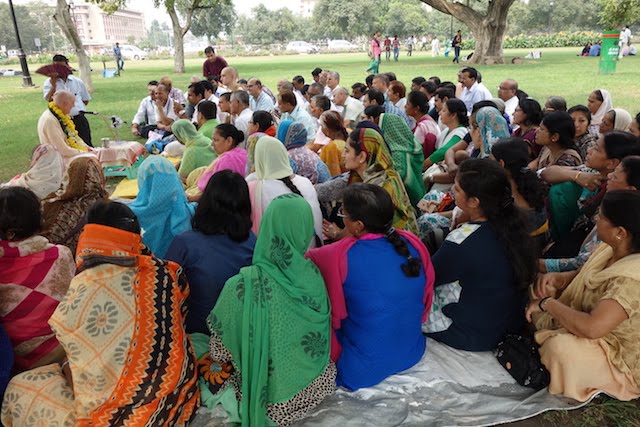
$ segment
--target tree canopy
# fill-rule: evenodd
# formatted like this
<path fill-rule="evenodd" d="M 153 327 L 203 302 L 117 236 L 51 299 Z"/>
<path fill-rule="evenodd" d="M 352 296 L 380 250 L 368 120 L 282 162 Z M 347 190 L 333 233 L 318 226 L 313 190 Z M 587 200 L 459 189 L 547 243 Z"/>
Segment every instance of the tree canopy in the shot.
<path fill-rule="evenodd" d="M 611 30 L 618 29 L 624 25 L 629 25 L 640 21 L 640 0 L 599 0 L 598 2 L 600 6 L 600 22 L 606 29 Z"/>

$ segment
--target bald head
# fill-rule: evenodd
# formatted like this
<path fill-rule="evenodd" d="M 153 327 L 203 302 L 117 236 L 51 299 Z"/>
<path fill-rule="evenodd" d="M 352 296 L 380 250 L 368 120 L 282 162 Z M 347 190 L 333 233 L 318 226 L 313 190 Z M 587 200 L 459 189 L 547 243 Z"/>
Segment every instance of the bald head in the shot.
<path fill-rule="evenodd" d="M 293 84 L 287 80 L 279 80 L 277 84 L 277 90 L 279 94 L 286 92 L 293 92 L 294 88 Z"/>
<path fill-rule="evenodd" d="M 56 92 L 53 96 L 53 101 L 56 106 L 62 110 L 62 112 L 68 115 L 73 107 L 75 102 L 75 96 L 72 92 L 65 90 L 61 90 Z"/>
<path fill-rule="evenodd" d="M 233 67 L 225 67 L 221 72 L 220 78 L 223 85 L 228 86 L 232 86 L 236 85 L 238 77 L 238 73 L 236 69 Z"/>
<path fill-rule="evenodd" d="M 504 101 L 507 101 L 516 95 L 518 89 L 518 85 L 516 81 L 512 79 L 506 79 L 499 84 L 498 91 L 498 98 Z"/>

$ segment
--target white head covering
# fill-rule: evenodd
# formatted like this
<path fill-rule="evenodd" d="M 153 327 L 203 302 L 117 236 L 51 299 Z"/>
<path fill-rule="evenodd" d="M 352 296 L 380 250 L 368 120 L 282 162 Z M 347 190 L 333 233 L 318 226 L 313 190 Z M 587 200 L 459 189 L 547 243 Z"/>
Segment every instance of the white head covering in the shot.
<path fill-rule="evenodd" d="M 592 115 L 591 122 L 591 126 L 599 126 L 603 119 L 605 114 L 613 108 L 612 99 L 608 91 L 604 89 L 599 89 L 602 95 L 603 101 L 596 113 Z"/>
<path fill-rule="evenodd" d="M 628 111 L 620 108 L 616 108 L 612 110 L 615 112 L 614 129 L 615 131 L 619 131 L 628 132 L 633 119 Z"/>
<path fill-rule="evenodd" d="M 43 199 L 50 194 L 57 191 L 61 186 L 65 169 L 63 158 L 54 146 L 46 144 L 41 144 L 34 150 L 29 170 L 23 174 L 17 176 L 7 183 L 1 186 L 20 186 L 29 189 L 34 192 L 39 199 Z"/>

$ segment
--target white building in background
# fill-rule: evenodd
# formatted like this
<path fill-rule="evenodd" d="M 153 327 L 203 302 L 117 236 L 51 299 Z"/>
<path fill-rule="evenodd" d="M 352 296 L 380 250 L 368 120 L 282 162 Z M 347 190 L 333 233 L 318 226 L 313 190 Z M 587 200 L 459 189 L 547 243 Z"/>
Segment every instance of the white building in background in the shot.
<path fill-rule="evenodd" d="M 70 11 L 77 28 L 78 34 L 87 50 L 98 50 L 102 48 L 111 48 L 117 41 L 121 44 L 127 44 L 132 37 L 135 42 L 143 39 L 146 35 L 145 20 L 143 12 L 129 10 L 119 10 L 111 14 L 104 11 L 97 5 L 79 0 L 70 3 Z"/>
<path fill-rule="evenodd" d="M 299 5 L 298 14 L 303 17 L 308 18 L 312 16 L 317 0 L 299 0 Z"/>

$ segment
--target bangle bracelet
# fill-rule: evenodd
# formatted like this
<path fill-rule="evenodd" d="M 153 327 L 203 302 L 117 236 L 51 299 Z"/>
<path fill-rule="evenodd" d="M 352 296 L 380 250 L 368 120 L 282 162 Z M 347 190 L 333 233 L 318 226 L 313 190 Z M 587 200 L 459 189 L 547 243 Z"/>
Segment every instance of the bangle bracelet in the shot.
<path fill-rule="evenodd" d="M 573 180 L 573 182 L 577 182 L 578 179 L 581 172 L 582 171 L 578 171 L 574 177 Z"/>
<path fill-rule="evenodd" d="M 546 311 L 543 307 L 543 303 L 552 298 L 548 296 L 540 300 L 538 305 L 540 309 L 542 312 L 546 312 Z"/>

